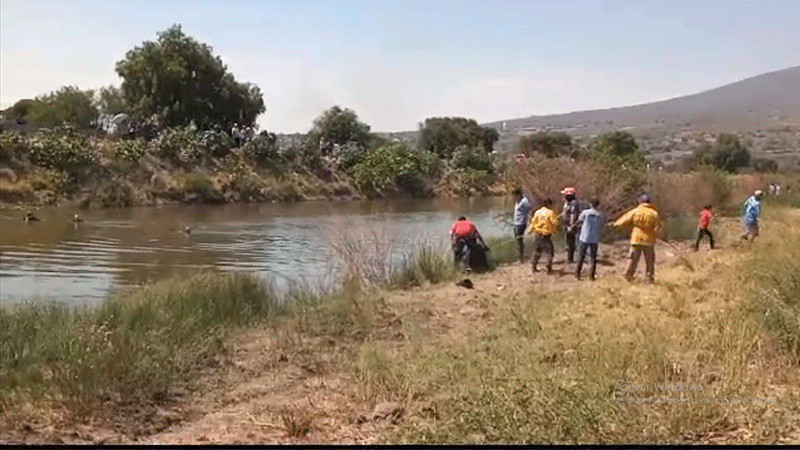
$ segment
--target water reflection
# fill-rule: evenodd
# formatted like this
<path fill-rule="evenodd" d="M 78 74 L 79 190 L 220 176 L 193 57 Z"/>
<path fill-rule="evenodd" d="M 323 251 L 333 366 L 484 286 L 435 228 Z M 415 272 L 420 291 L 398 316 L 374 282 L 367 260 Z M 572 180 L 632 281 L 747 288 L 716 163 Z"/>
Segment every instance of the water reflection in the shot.
<path fill-rule="evenodd" d="M 0 217 L 0 301 L 11 302 L 37 297 L 47 297 L 76 303 L 97 301 L 112 291 L 177 275 L 193 273 L 201 269 L 251 272 L 274 280 L 284 289 L 290 281 L 303 279 L 312 283 L 331 281 L 337 266 L 330 244 L 338 232 L 358 230 L 369 232 L 380 231 L 387 245 L 406 253 L 411 251 L 411 243 L 426 240 L 444 243 L 450 226 L 457 215 L 465 214 L 474 219 L 485 236 L 501 235 L 509 231 L 495 219 L 497 213 L 511 208 L 511 199 L 488 199 L 325 202 L 305 202 L 290 204 L 270 204 L 136 208 L 78 211 L 66 208 L 44 209 L 36 212 L 42 222 L 26 223 L 21 220 L 21 212 L 4 211 Z M 78 212 L 85 221 L 75 224 L 71 219 Z M 180 232 L 187 224 L 193 228 L 190 234 Z"/>

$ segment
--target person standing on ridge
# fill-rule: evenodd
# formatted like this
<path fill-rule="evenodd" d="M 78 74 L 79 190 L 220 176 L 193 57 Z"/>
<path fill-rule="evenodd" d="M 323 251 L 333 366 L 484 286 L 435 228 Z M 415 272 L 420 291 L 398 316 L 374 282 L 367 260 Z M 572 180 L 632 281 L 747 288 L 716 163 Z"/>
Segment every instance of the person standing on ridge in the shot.
<path fill-rule="evenodd" d="M 582 211 L 579 216 L 576 226 L 580 225 L 581 229 L 579 237 L 580 242 L 578 260 L 576 271 L 576 278 L 580 281 L 582 267 L 588 250 L 590 254 L 591 264 L 590 279 L 595 281 L 598 250 L 600 235 L 604 222 L 604 215 L 598 210 L 599 202 L 598 198 L 593 198 L 590 202 L 590 208 Z"/>
<path fill-rule="evenodd" d="M 529 201 L 520 188 L 514 190 L 515 199 L 514 214 L 514 237 L 516 241 L 520 259 L 520 263 L 524 261 L 524 235 L 531 215 L 532 207 Z"/>
<path fill-rule="evenodd" d="M 742 239 L 747 240 L 749 236 L 751 243 L 754 238 L 759 235 L 759 220 L 761 212 L 761 199 L 763 195 L 762 190 L 756 190 L 752 196 L 747 199 L 743 205 L 743 215 L 742 220 L 745 228 L 745 232 L 741 237 Z"/>
<path fill-rule="evenodd" d="M 554 255 L 554 250 L 551 236 L 558 230 L 558 218 L 552 209 L 552 200 L 548 198 L 543 201 L 543 206 L 536 211 L 533 215 L 528 232 L 535 235 L 535 245 L 534 254 L 532 260 L 532 272 L 538 272 L 537 265 L 542 252 L 547 252 L 547 261 L 546 263 L 547 273 L 552 273 L 552 263 Z"/>
<path fill-rule="evenodd" d="M 631 233 L 630 240 L 631 247 L 629 264 L 625 276 L 625 280 L 632 281 L 640 258 L 644 253 L 647 280 L 652 284 L 655 280 L 655 256 L 654 245 L 662 230 L 660 216 L 651 203 L 650 195 L 642 194 L 640 198 L 640 205 L 626 213 L 614 222 L 611 226 L 619 227 L 631 224 L 633 228 Z"/>
<path fill-rule="evenodd" d="M 578 232 L 576 224 L 580 213 L 580 208 L 578 200 L 576 199 L 577 191 L 574 187 L 566 187 L 561 192 L 565 199 L 562 212 L 562 223 L 565 237 L 567 256 L 567 260 L 570 264 L 574 262 L 574 255 L 576 248 L 576 239 Z"/>
<path fill-rule="evenodd" d="M 704 235 L 708 235 L 710 243 L 710 248 L 714 250 L 714 239 L 712 234 L 709 229 L 710 224 L 713 219 L 712 209 L 712 205 L 707 205 L 701 212 L 699 217 L 698 228 L 698 233 L 697 238 L 694 245 L 694 250 L 697 251 L 699 250 L 699 245 Z"/>

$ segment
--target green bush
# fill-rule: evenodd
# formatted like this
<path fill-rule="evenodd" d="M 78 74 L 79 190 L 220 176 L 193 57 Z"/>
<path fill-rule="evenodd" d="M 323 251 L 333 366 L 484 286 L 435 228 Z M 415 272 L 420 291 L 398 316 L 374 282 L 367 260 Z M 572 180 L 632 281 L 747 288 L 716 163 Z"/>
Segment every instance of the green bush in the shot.
<path fill-rule="evenodd" d="M 121 140 L 114 143 L 114 154 L 116 158 L 132 162 L 138 161 L 146 152 L 147 148 L 145 142 L 140 139 L 133 139 L 131 140 Z"/>
<path fill-rule="evenodd" d="M 348 171 L 362 161 L 369 153 L 367 148 L 354 141 L 351 141 L 340 147 L 336 155 L 338 167 L 344 170 Z"/>
<path fill-rule="evenodd" d="M 487 191 L 490 184 L 490 176 L 486 171 L 467 168 L 457 168 L 446 173 L 440 181 L 440 184 L 445 187 L 451 192 L 459 196 L 466 196 Z"/>
<path fill-rule="evenodd" d="M 152 143 L 154 146 L 158 155 L 185 166 L 197 164 L 202 160 L 205 155 L 205 149 L 196 132 L 192 129 L 188 127 L 183 127 L 179 128 L 169 128 L 162 131 Z"/>
<path fill-rule="evenodd" d="M 437 172 L 439 161 L 435 154 L 430 152 L 413 150 L 404 144 L 398 143 L 392 143 L 378 148 L 369 154 L 353 168 L 353 175 L 357 184 L 361 190 L 374 193 L 381 193 L 406 191 L 414 195 L 424 195 L 428 194 L 429 179 Z"/>
<path fill-rule="evenodd" d="M 195 193 L 199 194 L 204 198 L 211 198 L 217 196 L 216 190 L 210 177 L 202 172 L 192 172 L 182 176 L 182 178 L 184 191 L 188 193 Z"/>
<path fill-rule="evenodd" d="M 64 127 L 51 131 L 40 131 L 31 139 L 30 144 L 32 161 L 37 165 L 46 169 L 61 171 L 74 178 L 79 178 L 94 166 L 99 161 L 99 155 L 89 144 L 85 136 L 68 127 Z"/>
<path fill-rule="evenodd" d="M 20 159 L 21 156 L 29 151 L 29 143 L 25 138 L 17 133 L 9 132 L 3 132 L 0 135 L 0 162 L 8 163 L 8 162 Z"/>
<path fill-rule="evenodd" d="M 494 173 L 494 165 L 492 156 L 483 149 L 477 147 L 459 146 L 454 152 L 452 160 L 456 168 L 471 169 L 485 172 L 489 174 Z"/>
<path fill-rule="evenodd" d="M 218 158 L 222 158 L 229 154 L 234 145 L 234 141 L 227 133 L 217 130 L 208 130 L 199 134 L 198 140 L 207 153 Z"/>
<path fill-rule="evenodd" d="M 272 162 L 280 160 L 279 148 L 277 144 L 277 136 L 273 133 L 261 132 L 243 145 L 244 156 L 261 166 L 265 166 Z"/>

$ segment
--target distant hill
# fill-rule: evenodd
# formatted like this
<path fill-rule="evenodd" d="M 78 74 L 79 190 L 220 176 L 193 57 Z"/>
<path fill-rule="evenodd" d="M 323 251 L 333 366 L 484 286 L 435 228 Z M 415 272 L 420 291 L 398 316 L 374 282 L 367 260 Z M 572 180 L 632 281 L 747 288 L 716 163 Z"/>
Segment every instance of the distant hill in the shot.
<path fill-rule="evenodd" d="M 707 131 L 735 131 L 742 132 L 775 126 L 798 124 L 800 119 L 800 66 L 759 75 L 703 92 L 652 103 L 631 106 L 544 116 L 536 116 L 495 122 L 486 125 L 501 129 L 504 121 L 508 131 L 530 128 L 556 128 L 582 135 L 627 127 L 632 127 L 640 132 L 650 129 L 658 129 L 678 127 Z"/>

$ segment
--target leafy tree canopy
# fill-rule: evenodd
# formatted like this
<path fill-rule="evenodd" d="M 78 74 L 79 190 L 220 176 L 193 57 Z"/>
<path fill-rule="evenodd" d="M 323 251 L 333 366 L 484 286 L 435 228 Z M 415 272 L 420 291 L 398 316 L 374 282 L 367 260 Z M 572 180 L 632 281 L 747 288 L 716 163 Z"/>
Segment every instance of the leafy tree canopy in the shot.
<path fill-rule="evenodd" d="M 102 113 L 113 116 L 122 113 L 128 113 L 128 107 L 126 103 L 121 89 L 112 85 L 106 87 L 102 87 L 99 91 L 98 108 Z"/>
<path fill-rule="evenodd" d="M 495 143 L 499 138 L 499 133 L 495 129 L 482 127 L 473 119 L 458 117 L 445 117 L 443 118 L 429 118 L 421 125 L 419 141 L 418 145 L 420 149 L 430 151 L 445 159 L 451 158 L 456 148 L 462 146 L 483 148 L 487 152 L 491 152 Z"/>
<path fill-rule="evenodd" d="M 535 153 L 540 153 L 549 158 L 553 158 L 568 155 L 572 148 L 572 139 L 567 133 L 561 132 L 541 132 L 530 135 L 521 137 L 518 144 L 518 151 L 527 155 Z"/>
<path fill-rule="evenodd" d="M 63 125 L 68 125 L 78 129 L 86 129 L 91 127 L 98 114 L 93 98 L 93 90 L 83 91 L 74 86 L 65 86 L 56 91 L 36 97 L 29 106 L 26 116 L 27 121 L 39 126 L 50 128 Z"/>
<path fill-rule="evenodd" d="M 248 126 L 252 125 L 259 114 L 265 111 L 262 95 L 258 87 L 252 84 L 237 82 L 219 57 L 214 55 L 211 47 L 185 35 L 179 25 L 175 25 L 165 31 L 158 33 L 157 41 L 147 41 L 127 52 L 125 58 L 117 63 L 116 71 L 123 80 L 121 88 L 125 101 L 134 115 L 141 119 L 156 117 L 166 126 L 177 126 L 194 125 L 200 129 L 208 129 L 218 125 L 227 130 L 236 124 Z"/>
<path fill-rule="evenodd" d="M 309 150 L 317 150 L 323 155 L 332 155 L 335 149 L 349 143 L 365 149 L 371 141 L 370 126 L 360 121 L 356 113 L 350 109 L 334 106 L 326 111 L 314 120 L 313 126 L 306 139 L 306 145 Z"/>
<path fill-rule="evenodd" d="M 736 135 L 723 133 L 718 136 L 717 140 L 713 146 L 706 144 L 700 147 L 694 154 L 694 161 L 696 165 L 709 165 L 730 172 L 735 172 L 738 168 L 749 167 L 751 160 L 751 156 L 749 151 L 740 141 Z"/>

